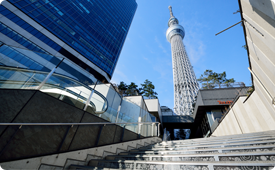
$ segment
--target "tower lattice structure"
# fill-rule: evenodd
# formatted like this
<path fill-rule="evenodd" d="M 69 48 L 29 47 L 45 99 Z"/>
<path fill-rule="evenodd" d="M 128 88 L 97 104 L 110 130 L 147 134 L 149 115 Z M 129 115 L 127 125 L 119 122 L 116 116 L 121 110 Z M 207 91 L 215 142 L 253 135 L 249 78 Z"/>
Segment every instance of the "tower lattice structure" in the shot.
<path fill-rule="evenodd" d="M 179 115 L 191 115 L 193 108 L 192 104 L 194 103 L 199 87 L 194 71 L 187 54 L 183 43 L 183 39 L 185 35 L 184 29 L 179 23 L 177 19 L 173 15 L 172 8 L 173 7 L 169 6 L 170 14 L 170 18 L 168 22 L 168 29 L 166 35 L 167 40 L 171 43 L 172 59 L 173 70 L 174 90 L 174 112 Z"/>

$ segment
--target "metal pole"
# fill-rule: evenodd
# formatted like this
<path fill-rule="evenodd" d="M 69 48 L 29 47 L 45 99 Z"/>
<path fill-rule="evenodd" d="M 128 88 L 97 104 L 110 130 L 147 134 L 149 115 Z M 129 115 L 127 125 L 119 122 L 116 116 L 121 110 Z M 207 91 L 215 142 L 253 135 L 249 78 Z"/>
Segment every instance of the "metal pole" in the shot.
<path fill-rule="evenodd" d="M 101 125 L 99 124 L 107 125 L 124 124 L 151 124 L 151 122 L 140 122 L 124 123 L 117 123 L 101 122 L 94 122 L 92 123 L 0 123 L 0 126 L 5 126 L 9 125 L 7 126 L 14 125 L 12 126 L 20 125 L 24 126 L 26 125 L 39 126 L 43 125 L 45 126 L 54 125 L 52 126 L 61 125 Z"/>
<path fill-rule="evenodd" d="M 126 124 L 125 124 L 123 128 L 123 130 L 120 141 L 121 143 L 123 141 L 124 135 Z"/>
<path fill-rule="evenodd" d="M 60 151 L 63 145 L 68 134 L 70 130 L 73 126 L 73 125 L 69 127 L 66 132 L 64 137 L 63 138 L 63 139 L 57 151 L 57 153 Z"/>
<path fill-rule="evenodd" d="M 115 122 L 117 123 L 119 115 L 120 109 L 121 109 L 121 105 L 123 100 L 123 98 L 121 98 L 120 104 L 117 111 L 116 121 Z"/>
<path fill-rule="evenodd" d="M 167 142 L 165 141 L 167 140 L 166 137 L 167 139 L 166 129 L 165 127 L 163 137 L 163 141 Z"/>
<path fill-rule="evenodd" d="M 33 75 L 23 84 L 22 89 L 23 89 L 25 85 L 30 81 L 28 80 L 31 80 L 35 74 L 34 72 Z"/>
<path fill-rule="evenodd" d="M 154 123 L 152 123 L 151 128 L 152 129 L 151 133 L 152 131 L 151 136 L 153 136 L 153 131 L 154 133 L 153 129 L 154 131 Z"/>
<path fill-rule="evenodd" d="M 160 136 L 160 122 L 158 125 L 158 131 L 156 132 L 158 132 L 157 136 Z"/>
<path fill-rule="evenodd" d="M 227 28 L 220 32 L 214 35 L 216 36 L 221 33 L 235 26 L 244 21 L 245 20 L 241 20 L 241 21 Z"/>
<path fill-rule="evenodd" d="M 47 76 L 41 83 L 38 87 L 37 90 L 40 90 L 42 87 L 52 75 L 59 65 L 63 62 L 64 58 L 56 65 L 56 68 L 55 66 Z"/>
<path fill-rule="evenodd" d="M 97 146 L 101 135 L 102 130 L 105 125 L 104 125 L 100 126 L 100 127 L 96 141 L 95 146 Z"/>
<path fill-rule="evenodd" d="M 121 102 L 120 104 L 117 111 L 116 121 L 115 121 L 117 124 L 118 120 L 119 114 L 121 107 Z"/>
<path fill-rule="evenodd" d="M 137 133 L 140 134 L 141 134 L 141 125 L 143 124 L 138 123 L 137 126 L 138 126 L 137 129 Z"/>
<path fill-rule="evenodd" d="M 93 94 L 96 86 L 98 82 L 98 80 L 97 80 L 93 89 L 91 92 L 91 93 L 87 101 L 86 102 L 85 106 L 83 110 L 86 111 L 89 104 L 91 100 Z"/>

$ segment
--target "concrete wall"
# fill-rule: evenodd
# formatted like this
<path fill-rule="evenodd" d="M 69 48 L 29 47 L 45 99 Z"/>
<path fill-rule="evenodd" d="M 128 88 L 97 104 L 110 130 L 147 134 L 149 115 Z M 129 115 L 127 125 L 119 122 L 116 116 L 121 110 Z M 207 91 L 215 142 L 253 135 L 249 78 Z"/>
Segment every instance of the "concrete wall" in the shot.
<path fill-rule="evenodd" d="M 249 98 L 241 97 L 233 106 L 231 110 L 212 135 L 217 136 L 245 133 L 266 131 L 275 129 L 275 107 L 274 103 L 275 97 L 275 28 L 275 4 L 274 0 L 239 0 L 242 11 L 242 16 L 244 20 L 246 40 L 247 42 L 251 73 L 253 78 L 253 82 L 255 90 Z"/>
<path fill-rule="evenodd" d="M 92 126 L 22 126 L 22 128 L 15 133 L 19 126 L 0 126 L 0 151 L 4 150 L 0 156 L 0 162 L 2 162 L 46 155 L 83 149 L 121 142 L 123 130 L 122 126 L 112 125 L 108 125 L 103 127 L 99 138 L 100 128 L 97 124 Z M 107 122 L 107 121 L 94 115 L 77 108 L 46 94 L 39 91 L 29 90 L 1 89 L 0 92 L 0 122 L 3 123 L 62 123 L 95 122 Z M 138 135 L 126 129 L 125 129 L 122 141 L 128 141 L 138 139 Z M 9 140 L 15 132 L 14 136 L 9 142 Z M 96 145 L 97 140 L 98 140 L 98 144 Z M 66 137 L 67 130 L 68 132 Z M 63 139 L 64 141 L 62 146 Z"/>
<path fill-rule="evenodd" d="M 158 112 L 159 110 L 159 106 L 160 108 L 158 99 L 146 99 L 144 100 L 147 106 L 149 112 Z"/>
<path fill-rule="evenodd" d="M 255 85 L 257 80 L 260 84 L 260 86 L 255 86 L 255 88 L 265 88 L 269 96 L 270 100 L 274 99 L 275 95 L 275 33 L 275 2 L 270 0 L 264 0 L 260 1 L 256 0 L 241 0 L 242 13 L 243 17 L 246 21 L 245 24 L 246 38 L 249 52 L 249 56 L 253 78 L 253 82 Z"/>
<path fill-rule="evenodd" d="M 237 101 L 232 107 L 226 116 L 219 125 L 213 133 L 212 136 L 219 136 L 239 134 L 258 132 L 266 131 L 271 130 L 275 130 L 275 111 L 274 107 L 266 102 L 264 96 L 264 91 L 258 88 L 257 88 L 247 100 L 245 99 L 248 97 L 240 97 Z"/>
<path fill-rule="evenodd" d="M 144 100 L 149 112 L 150 113 L 154 115 L 155 117 L 159 118 L 160 122 L 162 122 L 162 115 L 160 106 L 159 101 L 158 99 L 146 99 Z"/>

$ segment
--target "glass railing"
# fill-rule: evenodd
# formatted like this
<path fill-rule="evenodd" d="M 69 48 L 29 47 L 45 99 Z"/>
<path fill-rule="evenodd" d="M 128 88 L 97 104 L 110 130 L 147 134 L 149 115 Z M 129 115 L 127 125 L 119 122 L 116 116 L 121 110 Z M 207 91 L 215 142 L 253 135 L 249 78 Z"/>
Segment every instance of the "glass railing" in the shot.
<path fill-rule="evenodd" d="M 53 74 L 45 83 L 40 90 L 41 91 L 61 100 L 80 109 L 84 109 L 84 108 L 89 97 L 93 90 L 93 89 L 70 78 L 62 75 L 57 74 Z M 46 72 L 38 71 L 16 68 L 11 68 L 3 66 L 0 66 L 0 88 L 17 89 L 37 89 L 49 73 Z M 90 112 L 94 114 L 99 114 L 107 110 L 108 102 L 106 98 L 97 91 L 95 90 L 93 94 L 93 97 L 88 104 L 86 111 Z"/>
<path fill-rule="evenodd" d="M 95 88 L 98 91 L 108 100 L 108 108 L 105 112 L 100 115 L 98 115 L 102 118 L 111 122 L 120 123 L 142 122 L 153 122 L 151 118 L 150 114 L 146 109 L 145 105 L 143 105 L 144 108 L 140 107 L 138 104 L 133 101 L 130 100 L 129 97 L 124 97 L 122 98 L 119 93 L 115 90 L 115 87 L 111 84 L 97 84 Z M 125 128 L 132 131 L 137 133 L 138 129 L 141 135 L 152 134 L 151 130 L 153 128 L 148 126 L 150 125 L 139 125 L 130 125 L 132 126 L 127 125 Z M 133 98 L 138 98 L 139 101 L 140 97 L 141 96 L 133 96 Z M 148 129 L 151 132 L 147 132 Z M 119 110 L 119 106 L 121 106 L 120 108 Z"/>
<path fill-rule="evenodd" d="M 141 107 L 126 97 L 121 97 L 120 95 L 111 84 L 105 84 L 97 80 L 91 73 L 67 59 L 46 54 L 10 46 L 0 44 L 0 88 L 19 89 L 34 89 L 39 90 L 67 103 L 104 119 L 110 122 L 117 123 L 152 122 L 151 116 L 146 109 Z M 143 136 L 151 135 L 155 125 L 131 124 L 133 125 L 127 124 L 124 128 L 140 134 Z M 50 74 L 52 70 L 54 70 L 53 74 Z M 120 126 L 124 126 L 121 123 Z"/>

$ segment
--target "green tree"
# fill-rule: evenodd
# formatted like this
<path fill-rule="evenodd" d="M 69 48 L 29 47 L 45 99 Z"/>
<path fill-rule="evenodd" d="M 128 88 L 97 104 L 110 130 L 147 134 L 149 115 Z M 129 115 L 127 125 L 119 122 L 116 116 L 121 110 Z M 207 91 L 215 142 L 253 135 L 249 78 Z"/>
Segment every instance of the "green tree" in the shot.
<path fill-rule="evenodd" d="M 117 85 L 117 87 L 119 91 L 120 95 L 124 96 L 128 95 L 126 93 L 127 88 L 128 90 L 128 85 L 122 81 L 121 80 L 120 84 Z"/>
<path fill-rule="evenodd" d="M 228 79 L 226 77 L 226 73 L 225 71 L 221 73 L 217 73 L 212 71 L 213 70 L 206 70 L 201 76 L 199 79 L 196 80 L 202 84 L 202 88 L 205 89 L 211 89 L 215 87 L 215 86 L 219 86 L 220 89 L 224 84 L 227 87 L 231 87 L 234 82 L 235 84 L 235 82 L 234 78 Z"/>
<path fill-rule="evenodd" d="M 204 71 L 204 72 L 197 81 L 201 83 L 202 84 L 202 88 L 206 89 L 210 89 L 214 88 L 214 72 L 211 70 L 208 70 Z"/>
<path fill-rule="evenodd" d="M 152 82 L 147 79 L 146 79 L 144 83 L 145 84 L 141 84 L 142 88 L 139 89 L 141 94 L 145 97 L 149 98 L 150 99 L 156 99 L 158 94 L 154 91 L 155 87 L 152 83 Z"/>
<path fill-rule="evenodd" d="M 121 90 L 127 90 L 128 89 L 128 85 L 122 81 L 121 81 L 119 85 L 118 84 L 118 89 Z"/>
<path fill-rule="evenodd" d="M 213 77 L 214 83 L 218 85 L 219 87 L 220 88 L 221 88 L 221 84 L 225 84 L 223 83 L 226 82 L 227 78 L 226 80 L 226 72 L 225 71 L 222 73 L 213 73 Z"/>
<path fill-rule="evenodd" d="M 227 79 L 224 83 L 227 87 L 231 87 L 234 82 L 235 84 L 235 82 L 234 78 L 230 78 L 232 79 Z"/>
<path fill-rule="evenodd" d="M 137 85 L 133 82 L 131 82 L 131 84 L 127 86 L 126 95 L 129 96 L 134 96 L 139 94 L 138 85 Z"/>
<path fill-rule="evenodd" d="M 130 85 L 128 85 L 128 89 L 137 89 L 138 85 L 137 85 L 133 82 L 132 81 Z"/>

